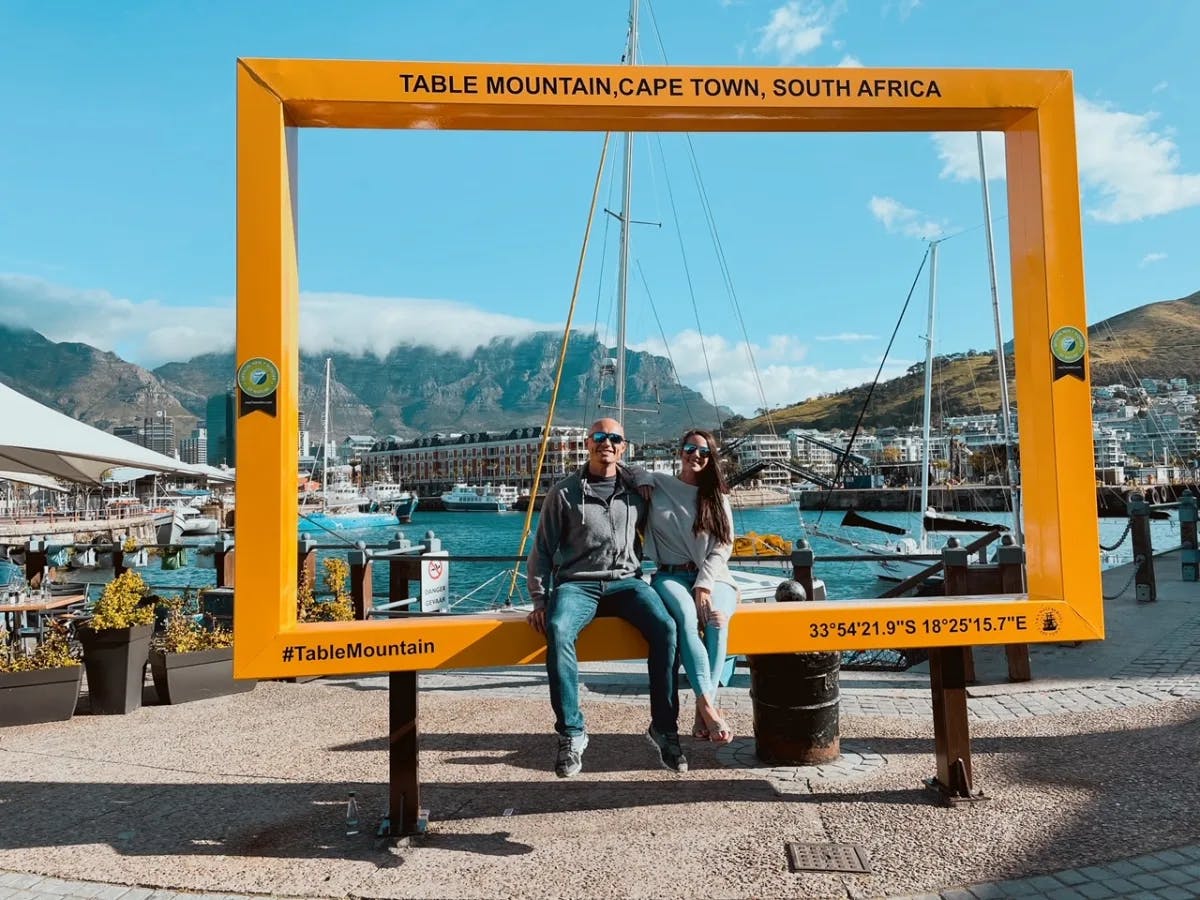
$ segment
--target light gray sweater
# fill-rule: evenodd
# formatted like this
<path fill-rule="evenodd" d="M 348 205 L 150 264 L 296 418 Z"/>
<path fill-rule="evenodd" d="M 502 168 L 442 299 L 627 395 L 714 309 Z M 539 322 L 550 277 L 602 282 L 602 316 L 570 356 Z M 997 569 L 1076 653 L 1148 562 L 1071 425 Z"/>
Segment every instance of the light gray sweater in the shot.
<path fill-rule="evenodd" d="M 680 565 L 690 562 L 698 568 L 694 587 L 710 589 L 715 582 L 733 583 L 727 564 L 732 551 L 732 543 L 719 543 L 708 533 L 694 534 L 693 529 L 696 515 L 698 487 L 684 482 L 676 476 L 660 472 L 646 473 L 652 480 L 654 491 L 651 502 L 647 543 L 647 554 L 660 564 Z M 732 515 L 728 497 L 721 496 L 726 517 L 732 524 Z"/>

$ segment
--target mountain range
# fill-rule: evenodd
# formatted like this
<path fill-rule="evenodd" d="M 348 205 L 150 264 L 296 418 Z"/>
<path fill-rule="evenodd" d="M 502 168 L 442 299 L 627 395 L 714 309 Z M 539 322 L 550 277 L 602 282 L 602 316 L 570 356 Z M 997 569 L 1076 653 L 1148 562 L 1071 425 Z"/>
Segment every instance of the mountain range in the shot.
<path fill-rule="evenodd" d="M 561 346 L 561 334 L 536 333 L 520 338 L 494 339 L 468 355 L 409 345 L 395 348 L 383 358 L 331 353 L 330 430 L 335 438 L 351 434 L 414 436 L 427 433 L 509 429 L 543 422 L 549 405 Z M 231 389 L 236 368 L 234 353 L 211 353 L 147 370 L 83 343 L 55 343 L 34 331 L 0 326 L 0 380 L 44 404 L 106 431 L 118 425 L 138 424 L 161 413 L 174 420 L 176 438 L 185 437 L 204 419 L 207 398 Z M 729 409 L 716 409 L 695 391 L 680 385 L 669 359 L 631 350 L 626 357 L 626 426 L 637 439 L 674 436 L 695 422 L 713 428 L 730 415 Z M 557 404 L 556 423 L 585 425 L 607 413 L 598 403 L 613 403 L 612 377 L 603 379 L 604 395 L 599 394 L 601 364 L 615 352 L 590 335 L 574 334 L 569 345 Z M 306 427 L 319 439 L 323 418 L 325 356 L 300 355 L 300 404 Z"/>
<path fill-rule="evenodd" d="M 500 430 L 543 422 L 550 401 L 562 336 L 544 331 L 519 338 L 496 338 L 467 355 L 410 345 L 395 348 L 382 358 L 333 353 L 330 391 L 331 433 L 412 436 L 436 432 Z M 176 437 L 184 437 L 204 418 L 206 399 L 231 388 L 235 369 L 234 353 L 211 353 L 147 370 L 83 343 L 56 343 L 31 330 L 0 326 L 0 380 L 41 403 L 105 430 L 162 414 L 174 419 Z M 871 386 L 865 384 L 772 410 L 771 416 L 747 420 L 714 407 L 697 392 L 680 384 L 669 359 L 645 353 L 627 352 L 626 427 L 633 439 L 671 438 L 693 424 L 711 428 L 726 420 L 736 432 L 797 427 L 826 429 L 854 427 L 868 393 L 873 396 L 863 421 L 866 427 L 913 425 L 921 420 L 923 365 L 915 366 L 905 375 Z M 1141 378 L 1185 377 L 1191 382 L 1200 382 L 1200 296 L 1200 292 L 1179 299 L 1146 304 L 1088 327 L 1092 384 L 1135 383 Z M 957 353 L 935 359 L 935 409 L 938 416 L 980 414 L 999 410 L 999 383 L 994 353 Z M 555 422 L 586 425 L 600 415 L 598 385 L 603 361 L 615 352 L 591 335 L 575 334 L 568 348 Z M 309 430 L 319 435 L 324 403 L 324 356 L 301 354 L 301 407 Z M 604 379 L 605 402 L 612 403 L 612 377 Z"/>
<path fill-rule="evenodd" d="M 1200 291 L 1182 298 L 1145 304 L 1096 323 L 1088 327 L 1090 374 L 1092 385 L 1118 384 L 1135 385 L 1143 378 L 1165 379 L 1185 376 L 1189 383 L 1200 382 Z M 864 384 L 771 410 L 770 415 L 748 419 L 736 418 L 731 424 L 736 433 L 775 431 L 780 433 L 792 427 L 828 430 L 853 428 L 870 393 L 870 401 L 862 424 L 868 428 L 915 425 L 921 422 L 924 387 L 924 363 L 919 363 L 902 376 L 872 386 Z M 1000 406 L 1000 382 L 995 352 L 970 352 L 934 357 L 933 423 L 944 417 L 997 413 Z M 1011 402 L 1016 406 L 1015 365 L 1010 341 L 1006 353 Z"/>

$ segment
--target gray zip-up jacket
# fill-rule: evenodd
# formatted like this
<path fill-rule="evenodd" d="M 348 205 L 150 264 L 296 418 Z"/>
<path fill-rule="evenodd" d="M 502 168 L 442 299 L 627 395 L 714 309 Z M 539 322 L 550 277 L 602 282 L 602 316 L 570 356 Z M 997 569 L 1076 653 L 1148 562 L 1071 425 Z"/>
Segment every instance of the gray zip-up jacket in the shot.
<path fill-rule="evenodd" d="M 623 467 L 618 467 L 614 496 L 607 504 L 590 489 L 584 467 L 551 486 L 543 504 L 534 543 L 527 560 L 528 591 L 535 609 L 544 609 L 552 575 L 554 582 L 631 578 L 641 572 L 640 559 L 647 507 L 645 502 L 635 489 L 632 479 Z"/>

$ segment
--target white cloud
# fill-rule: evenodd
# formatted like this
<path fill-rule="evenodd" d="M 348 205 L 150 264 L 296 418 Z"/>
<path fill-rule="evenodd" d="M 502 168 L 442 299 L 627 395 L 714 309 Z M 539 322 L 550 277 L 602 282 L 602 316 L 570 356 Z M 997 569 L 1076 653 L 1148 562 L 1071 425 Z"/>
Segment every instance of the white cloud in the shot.
<path fill-rule="evenodd" d="M 834 22 L 843 11 L 844 7 L 841 1 L 829 4 L 805 0 L 788 0 L 790 1 L 772 11 L 770 22 L 760 30 L 761 37 L 755 51 L 760 55 L 777 55 L 782 63 L 787 64 L 821 46 L 831 31 Z"/>
<path fill-rule="evenodd" d="M 940 237 L 946 232 L 943 225 L 925 217 L 920 211 L 906 206 L 894 198 L 888 197 L 872 196 L 868 203 L 868 207 L 872 215 L 881 222 L 889 233 L 924 239 L 935 239 Z"/>
<path fill-rule="evenodd" d="M 808 348 L 792 335 L 772 335 L 764 345 L 750 346 L 759 373 L 756 380 L 744 343 L 730 341 L 719 335 L 706 335 L 702 340 L 695 330 L 686 330 L 670 338 L 670 350 L 681 382 L 699 392 L 711 402 L 715 396 L 717 404 L 729 407 L 742 415 L 750 415 L 765 402 L 771 408 L 794 403 L 806 398 L 870 381 L 874 377 L 877 363 L 864 360 L 861 367 L 836 368 L 807 361 Z M 638 350 L 666 356 L 666 346 L 659 337 L 633 346 Z M 897 360 L 885 367 L 885 377 L 894 377 L 903 373 L 911 363 Z M 713 373 L 713 385 L 709 384 L 708 367 Z M 705 367 L 705 353 L 709 364 Z"/>
<path fill-rule="evenodd" d="M 850 54 L 845 54 L 837 64 L 838 67 L 862 67 L 863 65 L 860 59 Z"/>
<path fill-rule="evenodd" d="M 833 335 L 816 336 L 814 340 L 825 342 L 857 342 L 878 340 L 878 336 L 871 334 L 849 333 L 840 333 Z"/>
<path fill-rule="evenodd" d="M 1169 85 L 1167 81 L 1163 80 L 1156 83 L 1152 89 L 1152 93 L 1156 94 L 1161 92 L 1167 89 Z"/>
<path fill-rule="evenodd" d="M 1140 268 L 1148 265 L 1162 261 L 1167 259 L 1167 254 L 1163 252 L 1152 252 L 1146 254 L 1139 263 Z"/>
<path fill-rule="evenodd" d="M 182 361 L 207 352 L 232 350 L 234 346 L 234 303 L 173 307 L 156 300 L 138 301 L 116 297 L 106 291 L 69 288 L 27 276 L 0 274 L 0 322 L 12 326 L 32 328 L 54 342 L 80 342 L 119 354 L 124 359 L 151 369 L 169 361 Z M 559 326 L 501 314 L 485 312 L 456 301 L 374 297 L 334 293 L 304 293 L 301 299 L 301 347 L 307 352 L 319 353 L 333 350 L 355 354 L 372 353 L 381 356 L 401 343 L 414 343 L 465 353 L 498 336 L 516 336 Z"/>
<path fill-rule="evenodd" d="M 937 148 L 938 155 L 943 164 L 940 177 L 958 181 L 978 180 L 979 175 L 978 148 L 976 132 L 933 133 L 932 138 Z M 1003 132 L 984 132 L 983 137 L 984 151 L 989 181 L 1005 178 L 1005 153 Z"/>
<path fill-rule="evenodd" d="M 1087 214 L 1097 221 L 1116 224 L 1132 222 L 1200 205 L 1200 174 L 1182 172 L 1179 151 L 1169 129 L 1154 130 L 1155 113 L 1129 113 L 1076 96 L 1076 117 L 1079 172 Z M 941 177 L 964 181 L 979 178 L 974 133 L 961 134 L 936 134 L 932 136 L 943 164 Z M 1004 178 L 1003 143 L 999 134 L 986 134 L 985 145 L 989 167 L 989 178 Z"/>

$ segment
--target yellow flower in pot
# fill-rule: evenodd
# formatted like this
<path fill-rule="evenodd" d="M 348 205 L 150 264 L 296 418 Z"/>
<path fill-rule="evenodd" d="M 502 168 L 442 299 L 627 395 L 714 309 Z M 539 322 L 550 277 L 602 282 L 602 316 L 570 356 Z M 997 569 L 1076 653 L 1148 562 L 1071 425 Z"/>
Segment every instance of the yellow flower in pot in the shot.
<path fill-rule="evenodd" d="M 107 584 L 101 596 L 93 606 L 90 619 L 79 628 L 78 635 L 84 649 L 84 661 L 92 712 L 104 714 L 131 712 L 141 707 L 143 678 L 154 621 L 154 606 L 149 600 L 149 588 L 137 572 L 128 570 Z"/>
<path fill-rule="evenodd" d="M 208 627 L 207 622 L 211 620 L 194 612 L 194 595 L 186 597 L 173 597 L 164 601 L 167 611 L 166 625 L 149 654 L 155 689 L 161 703 L 175 704 L 252 690 L 257 682 L 253 680 L 234 681 L 232 667 L 232 632 L 219 626 Z"/>
<path fill-rule="evenodd" d="M 71 719 L 76 705 L 82 674 L 80 663 L 69 642 L 66 626 L 56 622 L 49 625 L 49 631 L 32 652 L 26 652 L 20 642 L 10 643 L 4 630 L 0 627 L 0 649 L 0 665 L 0 726 L 23 725 Z"/>

